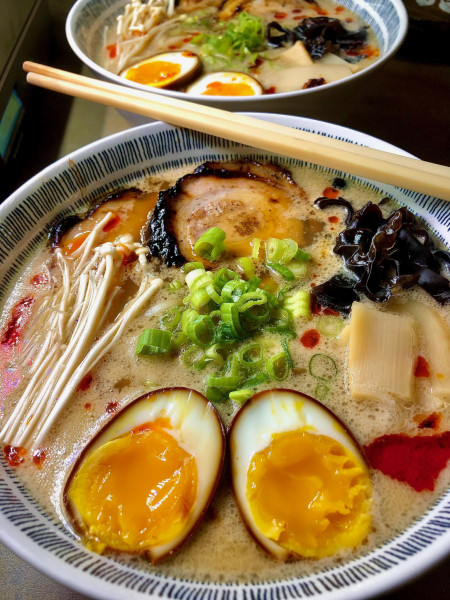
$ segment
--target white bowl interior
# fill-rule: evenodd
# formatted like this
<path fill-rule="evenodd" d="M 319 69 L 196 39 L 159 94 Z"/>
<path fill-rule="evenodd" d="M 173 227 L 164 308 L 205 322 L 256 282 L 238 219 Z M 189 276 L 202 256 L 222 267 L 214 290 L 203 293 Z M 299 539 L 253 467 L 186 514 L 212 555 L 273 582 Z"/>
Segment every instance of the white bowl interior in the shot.
<path fill-rule="evenodd" d="M 131 566 L 120 560 L 91 553 L 78 542 L 64 526 L 48 514 L 26 490 L 14 470 L 3 462 L 0 468 L 0 539 L 32 565 L 66 585 L 91 596 L 108 600 L 153 597 L 211 600 L 271 600 L 277 598 L 320 598 L 324 600 L 347 600 L 369 598 L 409 580 L 446 555 L 450 546 L 450 491 L 442 495 L 422 518 L 389 542 L 341 566 L 306 577 L 285 581 L 248 585 L 209 583 L 170 579 L 153 571 Z M 117 187 L 131 185 L 143 177 L 186 165 L 195 165 L 205 161 L 244 156 L 263 161 L 273 158 L 270 154 L 200 134 L 158 123 L 154 123 L 115 135 L 90 145 L 59 161 L 36 176 L 9 198 L 0 208 L 0 295 L 5 298 L 14 280 L 56 218 L 85 206 L 100 195 Z M 446 203 L 428 196 L 370 182 L 383 195 L 392 195 L 416 213 L 423 216 L 441 239 L 450 245 L 450 225 Z M 345 128 L 300 118 L 266 115 L 267 119 L 328 136 L 392 151 L 397 150 L 381 141 Z M 326 173 L 340 176 L 338 171 L 316 167 Z M 283 163 L 288 167 L 299 162 L 287 158 Z"/>

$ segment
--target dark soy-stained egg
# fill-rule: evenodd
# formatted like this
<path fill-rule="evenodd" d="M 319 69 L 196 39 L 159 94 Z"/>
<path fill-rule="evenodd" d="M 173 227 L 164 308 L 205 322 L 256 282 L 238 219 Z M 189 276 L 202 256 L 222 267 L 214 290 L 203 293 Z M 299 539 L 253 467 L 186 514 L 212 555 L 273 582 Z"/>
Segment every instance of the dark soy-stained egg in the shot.
<path fill-rule="evenodd" d="M 197 95 L 224 96 L 251 96 L 263 94 L 263 89 L 260 83 L 251 76 L 244 73 L 236 72 L 215 72 L 203 76 L 192 83 L 186 90 L 188 94 Z"/>
<path fill-rule="evenodd" d="M 102 553 L 106 548 L 125 552 L 146 553 L 152 562 L 156 562 L 176 549 L 195 528 L 211 501 L 223 467 L 225 442 L 223 428 L 214 407 L 198 392 L 184 388 L 171 388 L 153 392 L 134 401 L 117 414 L 91 441 L 77 462 L 67 482 L 64 497 L 70 519 L 88 547 Z"/>
<path fill-rule="evenodd" d="M 156 55 L 137 63 L 123 71 L 120 75 L 127 79 L 136 83 L 153 87 L 164 88 L 178 87 L 186 84 L 197 75 L 201 67 L 200 59 L 196 54 L 188 51 L 179 51 L 177 52 L 168 52 Z"/>
<path fill-rule="evenodd" d="M 319 558 L 336 554 L 344 550 L 357 547 L 368 535 L 371 525 L 371 484 L 367 467 L 356 442 L 338 419 L 317 401 L 296 391 L 278 389 L 261 392 L 252 398 L 239 412 L 232 425 L 229 438 L 233 492 L 244 522 L 255 539 L 268 553 L 281 560 L 300 557 Z"/>

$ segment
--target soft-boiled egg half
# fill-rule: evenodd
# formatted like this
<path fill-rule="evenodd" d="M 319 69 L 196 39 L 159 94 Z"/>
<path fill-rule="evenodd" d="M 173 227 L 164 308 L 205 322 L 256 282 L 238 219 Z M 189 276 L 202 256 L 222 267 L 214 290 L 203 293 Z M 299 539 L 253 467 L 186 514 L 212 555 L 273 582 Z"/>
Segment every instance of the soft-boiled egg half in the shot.
<path fill-rule="evenodd" d="M 233 422 L 229 436 L 232 482 L 235 498 L 243 519 L 251 534 L 268 553 L 281 560 L 292 558 L 320 558 L 338 553 L 343 550 L 357 547 L 368 535 L 371 524 L 371 484 L 367 467 L 356 442 L 336 417 L 317 401 L 296 391 L 278 389 L 261 392 L 244 405 Z"/>
<path fill-rule="evenodd" d="M 260 83 L 251 76 L 244 73 L 236 72 L 215 72 L 203 76 L 195 81 L 187 88 L 186 93 L 194 95 L 225 96 L 251 96 L 263 94 L 263 89 Z"/>
<path fill-rule="evenodd" d="M 130 81 L 144 85 L 159 88 L 164 88 L 179 87 L 186 84 L 194 78 L 198 73 L 201 67 L 201 62 L 199 57 L 194 53 L 187 51 L 175 51 L 155 55 L 139 62 L 121 72 L 120 75 Z"/>
<path fill-rule="evenodd" d="M 66 484 L 64 500 L 70 518 L 87 547 L 97 552 L 103 552 L 106 548 L 125 552 L 146 553 L 153 563 L 173 552 L 195 528 L 211 501 L 223 467 L 225 440 L 222 424 L 213 406 L 199 392 L 184 388 L 170 388 L 152 392 L 134 401 L 117 414 L 91 441 L 78 460 Z"/>

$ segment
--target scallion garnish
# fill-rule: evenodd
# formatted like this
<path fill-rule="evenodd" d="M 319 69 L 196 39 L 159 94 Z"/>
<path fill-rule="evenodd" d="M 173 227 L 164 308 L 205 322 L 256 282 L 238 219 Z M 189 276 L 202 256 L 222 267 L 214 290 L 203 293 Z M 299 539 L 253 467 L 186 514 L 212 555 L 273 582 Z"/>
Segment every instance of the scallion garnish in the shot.
<path fill-rule="evenodd" d="M 206 260 L 213 261 L 217 260 L 225 249 L 224 241 L 226 236 L 224 230 L 214 227 L 205 232 L 196 242 L 194 245 L 194 252 Z"/>
<path fill-rule="evenodd" d="M 142 356 L 169 352 L 171 345 L 171 332 L 159 329 L 144 329 L 138 339 L 136 349 L 136 354 Z"/>

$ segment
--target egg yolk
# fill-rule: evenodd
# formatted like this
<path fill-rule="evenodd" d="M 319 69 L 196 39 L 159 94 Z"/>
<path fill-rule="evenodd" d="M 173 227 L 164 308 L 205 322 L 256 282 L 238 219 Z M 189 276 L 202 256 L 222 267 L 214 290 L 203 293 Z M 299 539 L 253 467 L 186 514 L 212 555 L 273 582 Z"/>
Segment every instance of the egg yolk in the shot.
<path fill-rule="evenodd" d="M 218 81 L 207 84 L 205 91 L 202 92 L 202 95 L 220 96 L 248 96 L 255 95 L 255 92 L 251 85 L 244 82 L 237 81 L 236 83 L 232 82 L 226 83 Z"/>
<path fill-rule="evenodd" d="M 147 62 L 136 67 L 131 68 L 125 73 L 125 78 L 140 84 L 157 87 L 167 86 L 177 79 L 181 71 L 181 66 L 178 64 L 165 61 L 156 61 Z"/>
<path fill-rule="evenodd" d="M 75 507 L 82 521 L 86 544 L 91 550 L 102 552 L 106 547 L 127 552 L 142 551 L 172 541 L 186 530 L 188 516 L 196 499 L 198 482 L 195 458 L 184 450 L 170 433 L 153 425 L 146 428 L 140 428 L 104 444 L 92 452 L 85 460 L 77 472 L 69 489 L 69 498 Z"/>
<path fill-rule="evenodd" d="M 370 524 L 371 488 L 369 477 L 364 465 L 338 442 L 326 436 L 299 430 L 274 435 L 269 446 L 253 456 L 247 474 L 247 498 L 256 526 L 268 538 L 291 551 L 295 555 L 314 558 L 329 556 L 345 548 L 353 548 L 360 544 L 369 532 Z"/>

